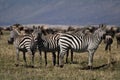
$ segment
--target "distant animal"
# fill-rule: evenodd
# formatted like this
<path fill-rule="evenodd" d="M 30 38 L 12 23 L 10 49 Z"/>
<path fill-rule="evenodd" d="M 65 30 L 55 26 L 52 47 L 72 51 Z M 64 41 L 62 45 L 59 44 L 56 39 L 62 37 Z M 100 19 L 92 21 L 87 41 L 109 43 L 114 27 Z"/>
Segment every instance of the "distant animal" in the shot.
<path fill-rule="evenodd" d="M 119 33 L 116 33 L 115 37 L 116 35 L 117 45 L 117 49 L 119 47 L 120 43 L 120 31 Z"/>
<path fill-rule="evenodd" d="M 0 26 L 0 39 L 2 34 L 3 36 L 2 28 Z"/>
<path fill-rule="evenodd" d="M 111 45 L 113 42 L 112 36 L 108 35 L 105 36 L 105 41 L 104 41 L 106 45 L 105 50 L 111 50 Z"/>

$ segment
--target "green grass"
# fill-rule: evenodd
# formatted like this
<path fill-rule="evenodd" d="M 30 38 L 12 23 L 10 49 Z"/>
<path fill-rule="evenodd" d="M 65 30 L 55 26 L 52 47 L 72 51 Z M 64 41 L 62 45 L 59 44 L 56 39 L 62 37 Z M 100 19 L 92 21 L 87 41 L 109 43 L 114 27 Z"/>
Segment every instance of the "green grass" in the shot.
<path fill-rule="evenodd" d="M 82 70 L 83 67 L 87 66 L 88 53 L 80 53 L 82 54 L 75 53 L 74 56 L 74 64 L 65 64 L 63 68 L 55 67 L 52 64 L 52 58 L 51 53 L 48 53 L 48 65 L 46 68 L 44 65 L 44 53 L 43 56 L 42 65 L 39 64 L 39 56 L 38 52 L 36 52 L 35 57 L 35 68 L 27 68 L 23 66 L 24 64 L 23 57 L 22 59 L 22 55 L 20 52 L 20 66 L 16 67 L 15 64 L 15 57 L 16 59 L 15 49 L 13 45 L 9 45 L 7 44 L 7 40 L 9 36 L 9 32 L 5 31 L 4 30 L 4 35 L 3 35 L 1 40 L 0 41 L 0 80 L 119 80 L 120 78 L 120 48 L 117 49 L 116 47 L 116 43 L 115 39 L 114 42 L 112 46 L 112 56 L 116 62 L 113 66 L 113 67 L 110 68 L 105 65 L 107 62 L 108 55 L 104 50 L 104 46 L 103 42 L 102 45 L 101 43 L 95 54 L 94 59 L 93 66 L 97 68 L 98 69 L 90 70 Z M 27 57 L 28 62 L 29 61 L 29 57 Z"/>

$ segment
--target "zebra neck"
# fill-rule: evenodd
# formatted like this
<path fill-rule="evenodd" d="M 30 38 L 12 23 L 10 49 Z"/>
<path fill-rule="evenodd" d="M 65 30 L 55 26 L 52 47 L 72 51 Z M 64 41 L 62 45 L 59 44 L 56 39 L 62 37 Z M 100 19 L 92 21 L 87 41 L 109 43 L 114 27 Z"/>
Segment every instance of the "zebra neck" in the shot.
<path fill-rule="evenodd" d="M 100 43 L 102 40 L 102 36 L 101 36 L 98 34 L 94 35 L 94 37 L 95 37 L 97 42 Z"/>
<path fill-rule="evenodd" d="M 44 34 L 42 34 L 40 39 L 42 40 L 46 40 L 44 39 L 46 38 Z"/>

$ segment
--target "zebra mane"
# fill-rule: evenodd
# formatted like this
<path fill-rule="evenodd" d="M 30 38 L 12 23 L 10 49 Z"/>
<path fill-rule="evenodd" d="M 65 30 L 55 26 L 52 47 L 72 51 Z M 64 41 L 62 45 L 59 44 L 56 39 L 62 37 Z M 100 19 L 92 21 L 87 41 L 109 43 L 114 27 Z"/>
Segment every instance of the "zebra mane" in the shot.
<path fill-rule="evenodd" d="M 99 28 L 92 34 L 95 36 L 101 39 L 102 40 L 105 33 L 106 33 L 104 28 Z"/>

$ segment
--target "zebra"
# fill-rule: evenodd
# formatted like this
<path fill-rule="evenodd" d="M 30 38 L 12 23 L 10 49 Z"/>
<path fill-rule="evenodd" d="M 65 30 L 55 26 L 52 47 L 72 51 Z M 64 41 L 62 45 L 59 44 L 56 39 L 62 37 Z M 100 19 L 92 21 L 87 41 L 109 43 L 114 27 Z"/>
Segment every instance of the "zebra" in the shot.
<path fill-rule="evenodd" d="M 16 61 L 15 65 L 18 66 L 19 66 L 19 52 L 22 51 L 23 53 L 23 57 L 25 64 L 25 66 L 27 66 L 26 55 L 25 57 L 26 54 L 24 53 L 28 52 L 30 55 L 31 61 L 32 59 L 31 63 L 31 67 L 34 67 L 34 56 L 36 49 L 36 45 L 37 41 L 36 40 L 38 39 L 34 39 L 36 38 L 32 35 L 20 35 L 20 33 L 16 30 L 18 29 L 13 29 L 10 33 L 10 39 L 7 41 L 10 43 L 14 43 L 14 46 L 16 50 Z"/>
<path fill-rule="evenodd" d="M 83 36 L 79 34 L 79 35 L 70 34 L 68 33 L 64 33 L 60 34 L 59 40 L 58 45 L 59 43 L 60 50 L 59 61 L 61 62 L 59 62 L 61 69 L 64 65 L 64 59 L 63 61 L 64 56 L 69 48 L 70 49 L 71 49 L 76 52 L 88 52 L 89 56 L 88 63 L 88 68 L 90 68 L 91 70 L 92 66 L 93 58 L 94 54 L 102 40 L 103 33 L 104 35 L 105 33 L 104 27 L 100 27 L 102 28 L 98 28 L 94 33 L 89 35 Z"/>
<path fill-rule="evenodd" d="M 14 27 L 16 28 L 11 28 L 10 34 L 10 38 L 8 40 L 8 44 L 13 44 L 14 43 L 14 39 L 18 37 L 20 34 L 21 36 L 21 34 L 18 29 L 19 28 Z"/>
<path fill-rule="evenodd" d="M 65 33 L 75 34 L 73 35 L 80 36 L 84 36 L 92 34 L 95 30 L 96 28 L 95 27 L 91 27 L 91 31 L 86 28 L 83 28 L 79 29 L 81 28 L 74 29 L 70 27 L 68 29 L 69 31 Z M 72 49 L 70 49 L 71 51 L 71 63 L 73 63 L 73 53 Z M 69 51 L 68 49 L 66 56 L 66 63 L 68 63 L 68 59 L 69 53 L 68 51 Z M 90 28 L 90 27 L 89 26 L 89 28 Z"/>
<path fill-rule="evenodd" d="M 70 29 L 73 31 L 68 31 L 65 33 L 69 34 L 73 34 L 79 36 L 77 35 L 81 36 L 85 36 L 85 35 L 82 30 L 83 29 L 77 29 L 79 30 L 73 29 L 75 30 L 71 29 L 71 28 L 72 27 L 67 28 L 70 30 Z M 73 63 L 73 50 L 71 49 L 68 49 L 66 55 L 66 63 L 68 63 L 69 50 L 71 51 L 71 63 Z"/>
<path fill-rule="evenodd" d="M 117 49 L 119 47 L 120 43 L 120 32 L 116 33 L 115 37 L 116 35 L 117 45 Z"/>
<path fill-rule="evenodd" d="M 45 66 L 47 66 L 47 52 L 52 52 L 53 62 L 54 67 L 56 64 L 56 56 L 55 52 L 58 52 L 57 63 L 58 65 L 59 63 L 59 49 L 58 45 L 59 33 L 54 34 L 50 34 L 44 35 L 40 28 L 36 29 L 33 33 L 37 33 L 38 35 L 37 39 L 38 43 L 37 41 L 38 48 L 40 55 L 40 61 L 42 56 L 41 50 L 42 51 L 45 53 Z"/>
<path fill-rule="evenodd" d="M 104 41 L 106 45 L 105 48 L 106 52 L 107 50 L 111 51 L 111 44 L 113 43 L 113 39 L 112 36 L 108 35 L 107 36 L 106 34 L 105 39 Z"/>

